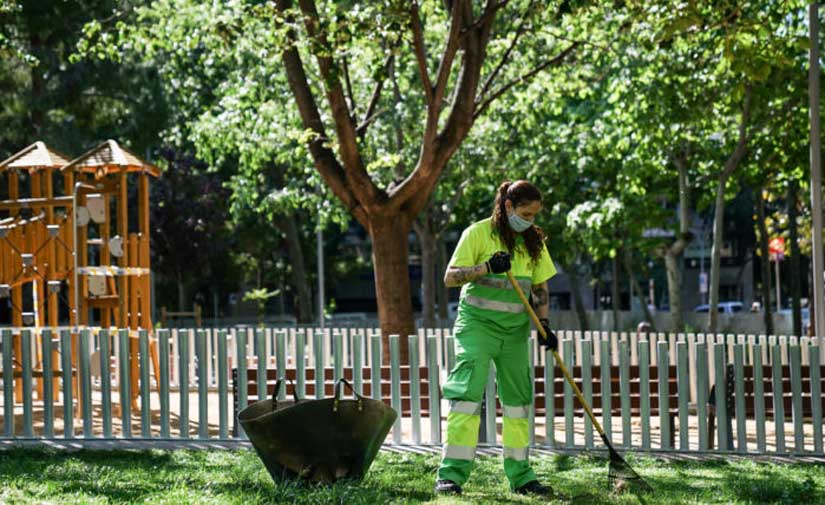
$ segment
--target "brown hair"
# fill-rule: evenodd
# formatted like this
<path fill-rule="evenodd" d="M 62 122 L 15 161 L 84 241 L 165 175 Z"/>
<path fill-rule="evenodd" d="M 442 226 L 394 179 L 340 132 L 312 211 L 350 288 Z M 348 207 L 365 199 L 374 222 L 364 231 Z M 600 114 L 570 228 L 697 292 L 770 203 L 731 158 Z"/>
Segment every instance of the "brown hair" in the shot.
<path fill-rule="evenodd" d="M 512 183 L 505 181 L 499 186 L 492 214 L 493 228 L 512 255 L 515 247 L 516 233 L 509 225 L 505 204 L 505 200 L 510 200 L 514 208 L 535 201 L 542 202 L 541 192 L 533 185 L 524 179 Z M 533 262 L 538 262 L 542 252 L 544 237 L 542 230 L 537 225 L 533 225 L 522 233 L 526 249 Z"/>

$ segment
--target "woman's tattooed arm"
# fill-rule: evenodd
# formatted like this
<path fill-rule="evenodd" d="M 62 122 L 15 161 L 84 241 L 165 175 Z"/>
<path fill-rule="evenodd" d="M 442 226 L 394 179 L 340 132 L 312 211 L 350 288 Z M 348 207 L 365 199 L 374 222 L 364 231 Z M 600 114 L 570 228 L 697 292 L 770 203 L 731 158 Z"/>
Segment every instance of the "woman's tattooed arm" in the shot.
<path fill-rule="evenodd" d="M 447 287 L 458 287 L 481 277 L 488 273 L 485 263 L 470 267 L 449 267 L 445 273 L 444 282 Z"/>
<path fill-rule="evenodd" d="M 545 318 L 549 318 L 549 294 L 546 282 L 541 284 L 532 285 L 532 295 L 531 299 L 533 307 L 539 319 Z"/>

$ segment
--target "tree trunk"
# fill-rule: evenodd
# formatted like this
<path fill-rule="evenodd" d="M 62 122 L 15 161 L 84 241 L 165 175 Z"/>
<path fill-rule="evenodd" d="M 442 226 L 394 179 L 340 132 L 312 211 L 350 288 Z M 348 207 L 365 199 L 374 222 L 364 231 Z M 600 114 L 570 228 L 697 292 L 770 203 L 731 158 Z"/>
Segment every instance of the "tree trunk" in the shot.
<path fill-rule="evenodd" d="M 763 194 L 763 187 L 756 187 L 757 225 L 760 237 L 759 239 L 761 278 L 762 276 L 761 292 L 763 303 L 763 312 L 766 335 L 770 335 L 774 334 L 770 296 L 771 273 L 769 257 L 769 245 L 768 234 L 766 224 L 766 215 Z"/>
<path fill-rule="evenodd" d="M 797 221 L 798 215 L 797 207 L 798 195 L 798 186 L 796 180 L 791 180 L 788 191 L 788 199 L 787 199 L 789 223 L 790 255 L 789 261 L 790 265 L 789 274 L 792 305 L 794 335 L 803 335 L 801 312 L 801 288 L 800 284 L 801 272 L 800 252 L 798 242 L 799 237 Z"/>
<path fill-rule="evenodd" d="M 438 308 L 438 314 L 440 325 L 444 326 L 449 318 L 448 306 L 449 302 L 449 292 L 447 287 L 442 280 L 444 274 L 446 270 L 447 261 L 446 246 L 442 235 L 440 233 L 436 241 L 437 247 L 436 291 Z"/>
<path fill-rule="evenodd" d="M 619 311 L 620 309 L 619 304 L 620 300 L 619 281 L 619 265 L 617 256 L 612 257 L 612 278 L 611 287 L 613 322 L 613 327 L 614 331 L 620 331 L 620 315 Z M 616 255 L 620 254 L 620 251 L 616 250 Z"/>
<path fill-rule="evenodd" d="M 679 266 L 679 256 L 668 251 L 665 256 L 665 262 L 667 277 L 668 293 L 670 304 L 672 331 L 677 333 L 684 330 L 684 324 L 681 297 L 681 272 Z"/>
<path fill-rule="evenodd" d="M 718 325 L 718 313 L 719 293 L 721 258 L 721 250 L 724 238 L 723 233 L 725 201 L 724 195 L 725 191 L 726 178 L 720 178 L 717 183 L 714 214 L 710 280 L 709 313 L 708 326 L 707 331 L 710 333 L 715 333 Z"/>
<path fill-rule="evenodd" d="M 580 285 L 577 272 L 574 266 L 571 266 L 571 268 L 567 269 L 570 286 L 575 310 L 578 318 L 581 331 L 589 331 L 589 324 L 586 311 L 584 307 L 580 289 Z M 575 261 L 574 263 L 571 265 L 575 265 Z"/>
<path fill-rule="evenodd" d="M 689 210 L 690 206 L 689 189 L 687 182 L 687 171 L 690 152 L 689 143 L 680 154 L 673 159 L 678 171 L 679 207 L 679 235 L 676 241 L 667 248 L 664 255 L 666 269 L 671 317 L 672 331 L 679 332 L 684 331 L 684 324 L 681 299 L 682 273 L 680 262 L 684 250 L 693 238 L 689 230 Z"/>
<path fill-rule="evenodd" d="M 408 236 L 411 226 L 410 220 L 397 213 L 388 213 L 384 215 L 372 215 L 369 224 L 369 232 L 372 243 L 372 258 L 374 267 L 377 304 L 382 334 L 384 363 L 389 363 L 390 353 L 388 337 L 395 334 L 400 336 L 400 357 L 402 363 L 408 363 L 408 336 L 415 333 L 415 329 L 410 294 L 410 286 L 408 262 Z"/>
<path fill-rule="evenodd" d="M 312 299 L 307 280 L 308 276 L 306 271 L 304 254 L 301 245 L 295 213 L 290 213 L 277 219 L 276 223 L 286 236 L 287 245 L 291 268 L 291 283 L 294 289 L 295 297 L 294 309 L 297 322 L 301 324 L 311 323 L 313 319 L 312 314 Z"/>
<path fill-rule="evenodd" d="M 419 241 L 421 252 L 421 267 L 422 271 L 421 290 L 421 299 L 423 323 L 425 328 L 434 328 L 435 326 L 436 280 L 436 262 L 437 248 L 436 239 L 430 225 L 429 216 L 430 207 L 428 206 L 419 220 L 414 221 L 412 225 Z"/>
<path fill-rule="evenodd" d="M 176 272 L 177 295 L 178 297 L 178 311 L 186 311 L 185 285 L 181 269 L 179 266 Z"/>
<path fill-rule="evenodd" d="M 747 85 L 743 102 L 737 145 L 731 155 L 727 160 L 724 167 L 717 180 L 713 229 L 713 238 L 711 258 L 709 314 L 708 323 L 708 332 L 715 333 L 717 329 L 721 257 L 721 249 L 724 243 L 723 229 L 724 223 L 725 195 L 726 182 L 733 174 L 739 163 L 747 151 L 747 137 L 746 133 L 750 113 L 752 89 Z"/>
<path fill-rule="evenodd" d="M 645 300 L 643 292 L 633 272 L 631 254 L 629 250 L 625 248 L 625 253 L 623 254 L 624 266 L 632 287 L 631 291 L 635 291 L 640 302 L 644 315 L 645 319 L 651 326 L 651 331 L 655 332 L 657 331 L 651 314 L 649 310 L 648 305 Z"/>

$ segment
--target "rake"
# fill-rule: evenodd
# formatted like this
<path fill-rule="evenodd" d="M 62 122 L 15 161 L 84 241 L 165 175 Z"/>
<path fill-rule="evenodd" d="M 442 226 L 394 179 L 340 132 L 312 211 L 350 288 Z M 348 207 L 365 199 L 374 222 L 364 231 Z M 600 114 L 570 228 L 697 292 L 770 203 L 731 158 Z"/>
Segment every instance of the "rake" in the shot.
<path fill-rule="evenodd" d="M 609 462 L 608 483 L 609 487 L 618 491 L 623 491 L 627 489 L 647 492 L 652 491 L 651 486 L 636 472 L 630 466 L 615 449 L 594 415 L 589 404 L 574 381 L 572 376 L 557 351 L 553 350 L 555 361 L 601 437 L 609 452 Z M 511 284 L 521 300 L 542 337 L 547 338 L 545 331 L 533 309 L 513 275 L 512 271 L 508 271 L 507 275 Z"/>

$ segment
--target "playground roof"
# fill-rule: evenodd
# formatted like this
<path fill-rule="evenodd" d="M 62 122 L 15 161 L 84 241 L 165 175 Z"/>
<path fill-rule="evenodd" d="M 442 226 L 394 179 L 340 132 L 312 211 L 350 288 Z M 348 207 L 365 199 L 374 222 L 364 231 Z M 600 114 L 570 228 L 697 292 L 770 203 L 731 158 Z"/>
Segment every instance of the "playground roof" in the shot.
<path fill-rule="evenodd" d="M 12 168 L 32 171 L 47 168 L 61 168 L 69 163 L 68 158 L 64 155 L 47 146 L 41 141 L 37 141 L 0 163 L 0 171 Z"/>
<path fill-rule="evenodd" d="M 113 140 L 108 140 L 76 158 L 64 166 L 61 170 L 72 170 L 76 172 L 93 173 L 98 179 L 107 175 L 124 172 L 136 172 L 147 173 L 155 177 L 160 176 L 160 170 L 154 165 L 143 160 Z"/>

